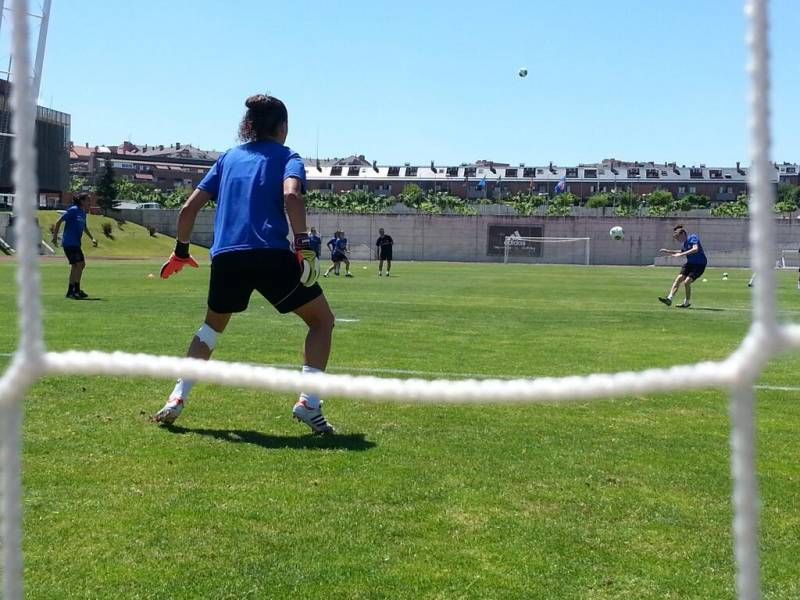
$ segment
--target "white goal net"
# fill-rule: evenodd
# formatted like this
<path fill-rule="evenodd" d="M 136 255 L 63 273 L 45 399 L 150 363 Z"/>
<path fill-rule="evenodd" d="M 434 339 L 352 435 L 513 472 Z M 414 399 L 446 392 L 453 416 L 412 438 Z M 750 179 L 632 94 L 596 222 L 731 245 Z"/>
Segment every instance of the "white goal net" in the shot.
<path fill-rule="evenodd" d="M 313 374 L 235 363 L 113 352 L 47 352 L 44 345 L 37 245 L 39 238 L 34 212 L 37 205 L 36 159 L 34 147 L 35 97 L 29 79 L 21 76 L 12 88 L 16 196 L 19 201 L 14 205 L 18 230 L 18 305 L 20 342 L 11 363 L 0 379 L 0 465 L 2 472 L 2 554 L 3 597 L 7 600 L 19 600 L 23 597 L 21 449 L 22 402 L 29 387 L 44 375 L 133 375 L 172 379 L 180 376 L 212 383 L 247 386 L 280 391 L 304 391 L 377 400 L 434 403 L 517 403 L 552 402 L 650 394 L 658 392 L 716 387 L 730 391 L 732 495 L 737 597 L 742 600 L 760 599 L 759 496 L 755 466 L 754 385 L 770 359 L 785 350 L 800 348 L 800 325 L 779 325 L 776 317 L 775 234 L 771 176 L 768 93 L 767 0 L 752 0 L 748 3 L 749 45 L 751 168 L 749 172 L 751 247 L 752 266 L 760 284 L 753 288 L 753 322 L 741 345 L 725 360 L 642 371 L 524 380 L 457 381 L 360 377 L 345 375 Z M 30 73 L 27 0 L 12 1 L 14 73 Z"/>
<path fill-rule="evenodd" d="M 504 263 L 578 264 L 590 265 L 590 238 L 556 237 L 525 237 L 515 233 L 504 238 Z"/>

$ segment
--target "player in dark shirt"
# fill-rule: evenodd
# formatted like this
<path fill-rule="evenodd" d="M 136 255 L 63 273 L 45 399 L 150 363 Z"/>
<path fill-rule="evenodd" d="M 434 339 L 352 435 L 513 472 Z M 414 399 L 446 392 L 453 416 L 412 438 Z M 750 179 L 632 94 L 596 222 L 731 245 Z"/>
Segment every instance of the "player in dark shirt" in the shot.
<path fill-rule="evenodd" d="M 386 262 L 386 277 L 390 276 L 390 272 L 392 259 L 393 240 L 392 237 L 386 234 L 383 228 L 379 228 L 379 236 L 377 239 L 376 244 L 379 260 L 379 276 L 382 276 L 383 266 L 385 260 Z"/>
<path fill-rule="evenodd" d="M 682 282 L 685 289 L 685 299 L 682 304 L 676 305 L 680 308 L 689 308 L 691 304 L 691 284 L 703 275 L 707 264 L 707 259 L 699 237 L 696 233 L 688 234 L 682 225 L 677 225 L 673 230 L 673 239 L 682 245 L 682 250 L 674 250 L 663 248 L 659 252 L 676 258 L 685 257 L 686 261 L 673 283 L 669 293 L 666 297 L 658 297 L 659 301 L 668 306 L 672 304 L 673 298 Z"/>

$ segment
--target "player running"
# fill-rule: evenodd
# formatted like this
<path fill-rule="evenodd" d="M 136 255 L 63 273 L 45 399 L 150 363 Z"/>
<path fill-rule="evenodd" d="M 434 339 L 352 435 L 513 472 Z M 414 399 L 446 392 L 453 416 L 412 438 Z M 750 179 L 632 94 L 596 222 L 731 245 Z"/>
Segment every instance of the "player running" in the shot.
<path fill-rule="evenodd" d="M 338 230 L 334 232 L 334 237 L 329 240 L 326 245 L 331 254 L 331 264 L 322 276 L 327 278 L 333 269 L 336 276 L 339 276 L 341 260 L 337 248 L 337 243 L 340 233 Z"/>
<path fill-rule="evenodd" d="M 303 196 L 305 189 L 305 166 L 299 155 L 284 145 L 288 132 L 288 113 L 283 101 L 266 95 L 255 95 L 246 100 L 247 111 L 240 125 L 239 136 L 243 144 L 229 150 L 218 159 L 179 211 L 175 251 L 161 269 L 161 277 L 166 279 L 187 265 L 198 267 L 189 253 L 189 241 L 197 214 L 212 198 L 217 201 L 206 319 L 189 346 L 188 357 L 208 360 L 233 313 L 244 312 L 255 289 L 281 313 L 294 312 L 308 325 L 308 332 L 305 340 L 303 373 L 317 373 L 325 370 L 330 353 L 334 316 L 320 287 L 316 282 L 319 272 L 318 263 L 306 229 L 306 216 Z M 302 393 L 293 408 L 293 417 L 306 424 L 316 434 L 332 434 L 334 429 L 322 414 L 320 398 L 316 394 Z M 164 407 L 154 417 L 155 422 L 171 424 L 180 416 L 195 382 L 179 378 Z M 294 252 L 289 248 L 287 216 L 294 233 Z"/>
<path fill-rule="evenodd" d="M 391 268 L 392 256 L 393 240 L 391 236 L 385 234 L 384 228 L 379 228 L 379 236 L 376 242 L 379 258 L 379 276 L 382 276 L 382 273 L 384 261 L 386 261 L 386 276 L 389 277 Z"/>
<path fill-rule="evenodd" d="M 65 224 L 62 245 L 66 257 L 71 267 L 69 277 L 68 289 L 65 298 L 80 300 L 88 298 L 88 294 L 81 289 L 81 279 L 85 266 L 85 258 L 81 248 L 81 240 L 84 233 L 90 238 L 93 246 L 97 247 L 98 243 L 88 229 L 85 208 L 85 203 L 88 199 L 88 194 L 80 193 L 73 197 L 73 204 L 56 222 L 53 229 L 52 242 L 56 248 L 58 244 L 58 235 L 62 222 Z"/>
<path fill-rule="evenodd" d="M 673 239 L 682 244 L 682 250 L 677 251 L 663 248 L 658 251 L 663 254 L 668 254 L 674 257 L 686 257 L 686 262 L 673 283 L 669 293 L 666 297 L 658 297 L 659 301 L 668 306 L 672 304 L 673 298 L 682 282 L 685 286 L 685 299 L 683 303 L 675 306 L 688 309 L 691 305 L 691 283 L 702 276 L 707 264 L 707 260 L 698 234 L 687 234 L 682 224 L 673 228 Z"/>
<path fill-rule="evenodd" d="M 327 278 L 331 270 L 335 268 L 335 274 L 338 276 L 340 272 L 340 265 L 344 262 L 346 271 L 345 276 L 349 278 L 353 277 L 350 271 L 350 262 L 347 256 L 349 250 L 348 241 L 342 230 L 335 232 L 335 237 L 327 243 L 332 252 L 331 259 L 332 263 L 323 276 Z"/>

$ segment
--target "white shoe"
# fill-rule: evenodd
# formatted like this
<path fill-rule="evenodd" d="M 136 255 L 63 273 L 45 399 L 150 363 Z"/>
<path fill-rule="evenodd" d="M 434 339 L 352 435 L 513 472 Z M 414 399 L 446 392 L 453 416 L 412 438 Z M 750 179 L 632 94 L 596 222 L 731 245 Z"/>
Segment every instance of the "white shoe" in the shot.
<path fill-rule="evenodd" d="M 153 422 L 170 425 L 174 423 L 180 415 L 184 407 L 185 403 L 183 398 L 170 396 L 167 402 L 161 410 L 152 417 Z"/>
<path fill-rule="evenodd" d="M 292 412 L 293 418 L 308 425 L 315 434 L 325 435 L 334 434 L 336 429 L 326 420 L 322 413 L 321 407 L 322 401 L 320 401 L 320 406 L 315 409 L 309 408 L 305 400 L 301 399 L 294 406 Z"/>

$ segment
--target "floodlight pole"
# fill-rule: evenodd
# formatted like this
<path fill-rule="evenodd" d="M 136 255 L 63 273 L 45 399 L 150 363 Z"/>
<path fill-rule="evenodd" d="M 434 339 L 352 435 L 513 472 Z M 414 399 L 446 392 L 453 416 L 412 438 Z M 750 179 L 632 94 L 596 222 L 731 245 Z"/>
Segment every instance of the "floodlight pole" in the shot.
<path fill-rule="evenodd" d="M 51 0 L 44 0 L 40 22 L 40 26 L 37 47 L 34 70 L 32 91 L 35 98 L 38 99 L 40 91 L 41 80 L 45 48 L 48 29 L 51 4 Z"/>

